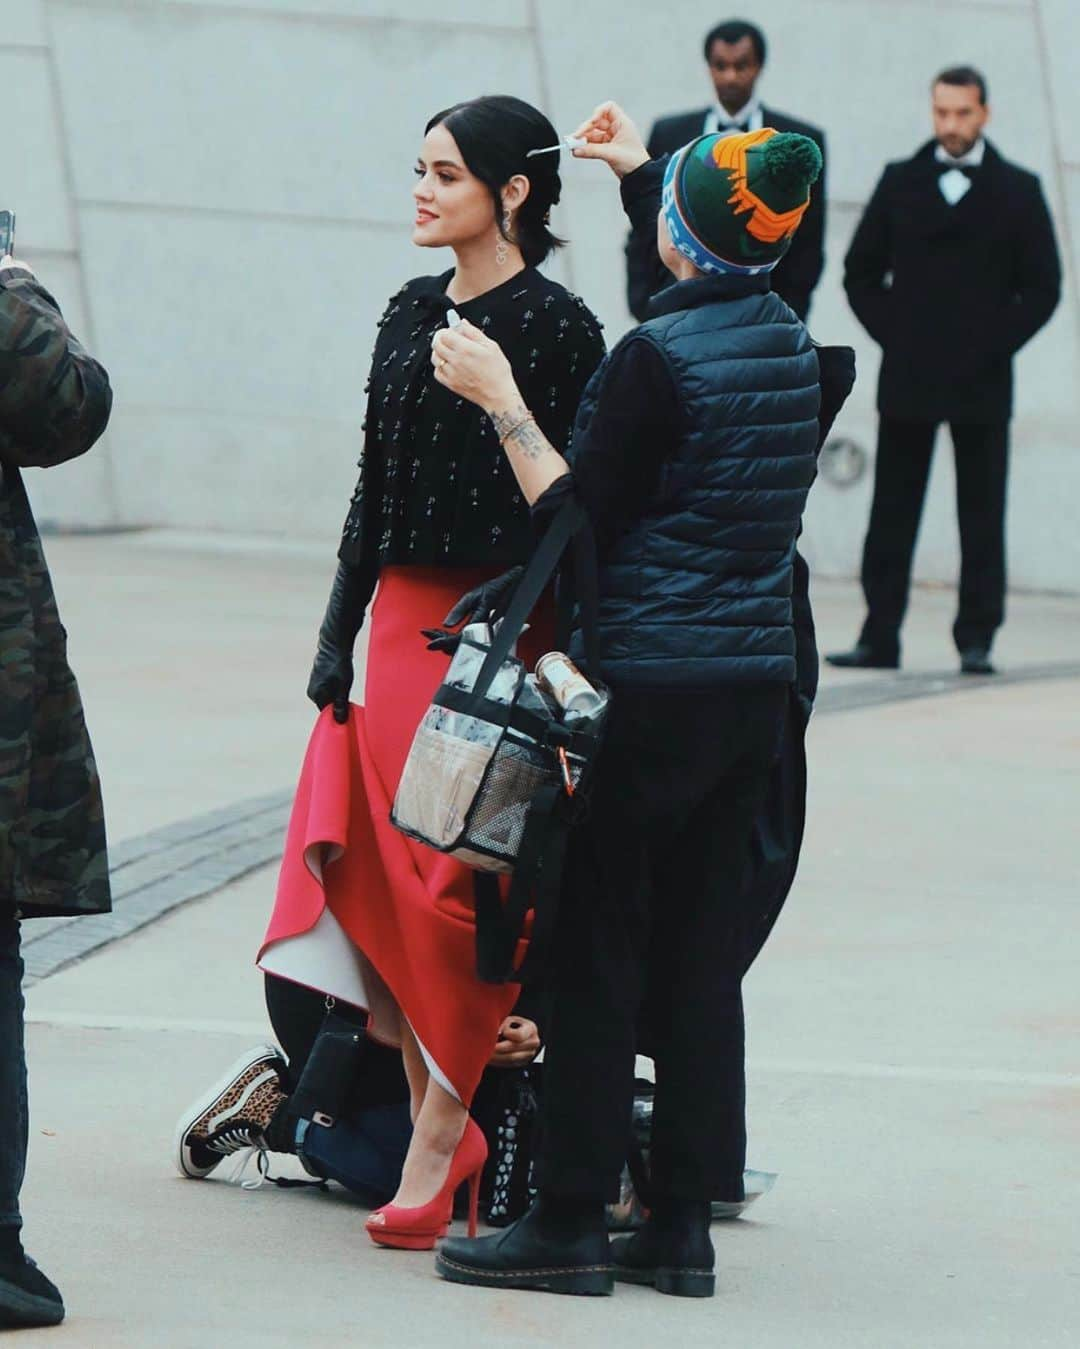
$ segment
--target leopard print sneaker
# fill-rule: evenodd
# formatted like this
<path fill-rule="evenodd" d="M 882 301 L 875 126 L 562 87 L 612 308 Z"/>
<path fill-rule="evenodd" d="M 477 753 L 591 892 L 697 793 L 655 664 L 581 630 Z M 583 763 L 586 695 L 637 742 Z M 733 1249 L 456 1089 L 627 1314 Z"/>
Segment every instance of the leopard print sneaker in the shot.
<path fill-rule="evenodd" d="M 242 1056 L 213 1088 L 202 1096 L 180 1117 L 175 1134 L 174 1155 L 179 1174 L 188 1178 L 205 1178 L 228 1156 L 250 1148 L 266 1152 L 265 1132 L 278 1109 L 287 1098 L 282 1086 L 287 1065 L 276 1047 L 261 1045 Z"/>

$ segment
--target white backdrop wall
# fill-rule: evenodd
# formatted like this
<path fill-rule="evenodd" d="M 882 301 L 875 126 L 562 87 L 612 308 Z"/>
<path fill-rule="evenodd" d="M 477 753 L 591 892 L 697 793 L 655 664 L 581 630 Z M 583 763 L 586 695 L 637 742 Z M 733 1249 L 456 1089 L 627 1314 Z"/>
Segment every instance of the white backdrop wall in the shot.
<path fill-rule="evenodd" d="M 626 0 L 614 7 L 574 0 L 2 0 L 0 82 L 9 116 L 0 154 L 0 204 L 18 210 L 20 247 L 111 373 L 117 402 L 107 439 L 91 456 L 56 473 L 28 475 L 39 518 L 66 526 L 160 525 L 318 539 L 333 548 L 354 478 L 373 320 L 401 280 L 448 264 L 410 246 L 412 166 L 426 116 L 451 102 L 483 92 L 512 92 L 540 104 L 567 130 L 605 96 L 620 99 L 645 127 L 656 115 L 705 103 L 710 89 L 699 51 L 702 34 L 730 9 L 696 0 Z M 736 0 L 768 33 L 772 52 L 761 92 L 776 106 L 824 126 L 830 146 L 829 263 L 811 317 L 816 337 L 857 345 L 861 381 L 839 429 L 872 451 L 877 353 L 849 314 L 841 289 L 842 255 L 884 161 L 909 154 L 928 134 L 927 79 L 942 65 L 968 60 L 987 71 L 994 109 L 993 137 L 1004 153 L 1040 172 L 1070 269 L 1064 305 L 1021 358 L 1010 513 L 1012 583 L 1021 587 L 1080 591 L 1080 304 L 1080 0 Z M 611 341 L 630 323 L 623 299 L 622 220 L 613 179 L 598 165 L 569 163 L 555 227 L 573 241 L 554 269 L 602 315 Z M 805 546 L 822 573 L 855 573 L 869 499 L 870 475 L 846 489 L 821 480 L 812 495 Z M 942 438 L 916 565 L 920 577 L 952 580 L 957 566 L 949 448 Z"/>

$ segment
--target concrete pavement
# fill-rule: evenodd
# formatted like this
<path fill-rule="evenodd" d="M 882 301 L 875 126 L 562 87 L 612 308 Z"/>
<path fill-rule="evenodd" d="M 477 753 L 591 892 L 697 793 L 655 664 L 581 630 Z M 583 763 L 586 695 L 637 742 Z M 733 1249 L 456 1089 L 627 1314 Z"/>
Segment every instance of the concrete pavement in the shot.
<path fill-rule="evenodd" d="M 629 1287 L 601 1301 L 463 1290 L 434 1279 L 429 1256 L 379 1251 L 366 1241 L 362 1211 L 342 1195 L 182 1181 L 170 1171 L 170 1136 L 176 1112 L 245 1046 L 268 1034 L 252 959 L 273 890 L 270 865 L 37 984 L 29 993 L 33 1147 L 25 1200 L 28 1244 L 65 1290 L 71 1319 L 57 1331 L 11 1336 L 13 1343 L 199 1349 L 206 1345 L 544 1346 L 750 1343 L 768 1349 L 887 1349 L 1073 1345 L 1080 1325 L 1080 1278 L 1075 1237 L 1080 1025 L 1075 988 L 1075 826 L 1080 782 L 1077 677 L 1014 685 L 973 682 L 954 694 L 819 716 L 812 727 L 810 820 L 801 876 L 776 934 L 749 979 L 751 1165 L 781 1173 L 776 1189 L 742 1220 L 715 1228 L 721 1291 L 712 1303 L 687 1303 Z M 289 784 L 311 720 L 301 694 L 331 566 L 306 552 L 213 552 L 196 539 L 139 537 L 51 541 L 49 552 L 105 778 L 115 838 Z M 1080 661 L 1080 601 L 1018 596 L 998 653 L 1004 666 Z M 917 591 L 907 643 L 909 669 L 950 671 L 948 594 Z M 860 618 L 854 587 L 830 585 L 815 590 L 822 649 L 848 643 Z M 882 677 L 825 675 L 830 690 Z"/>

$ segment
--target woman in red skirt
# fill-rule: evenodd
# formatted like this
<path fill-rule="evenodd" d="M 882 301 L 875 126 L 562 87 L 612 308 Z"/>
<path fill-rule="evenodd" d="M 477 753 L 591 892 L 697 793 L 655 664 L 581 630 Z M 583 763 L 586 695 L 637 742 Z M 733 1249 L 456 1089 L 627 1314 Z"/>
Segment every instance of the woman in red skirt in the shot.
<path fill-rule="evenodd" d="M 460 863 L 408 839 L 389 824 L 391 806 L 412 737 L 448 665 L 444 652 L 426 649 L 419 630 L 437 625 L 465 590 L 481 587 L 470 607 L 486 613 L 494 597 L 485 582 L 526 559 L 531 547 L 528 511 L 488 415 L 434 380 L 429 351 L 451 308 L 499 342 L 551 443 L 565 448 L 583 388 L 604 354 L 599 323 L 582 302 L 536 269 L 559 243 L 548 228 L 549 210 L 559 199 L 558 153 L 529 154 L 559 141 L 548 119 L 518 99 L 497 96 L 459 105 L 431 119 L 418 159 L 413 242 L 422 247 L 452 247 L 457 265 L 445 275 L 417 277 L 394 295 L 380 321 L 371 372 L 360 479 L 350 507 L 308 693 L 322 711 L 311 741 L 295 803 L 274 912 L 258 961 L 266 973 L 317 988 L 369 1011 L 369 1033 L 403 1049 L 415 1128 L 397 1195 L 369 1219 L 368 1230 L 379 1244 L 429 1248 L 446 1229 L 456 1186 L 480 1170 L 487 1148 L 468 1116 L 469 1103 L 519 989 L 481 984 L 475 973 L 472 872 Z M 353 647 L 375 587 L 362 708 L 349 704 Z M 522 655 L 532 662 L 552 644 L 552 625 L 541 616 L 523 641 Z"/>

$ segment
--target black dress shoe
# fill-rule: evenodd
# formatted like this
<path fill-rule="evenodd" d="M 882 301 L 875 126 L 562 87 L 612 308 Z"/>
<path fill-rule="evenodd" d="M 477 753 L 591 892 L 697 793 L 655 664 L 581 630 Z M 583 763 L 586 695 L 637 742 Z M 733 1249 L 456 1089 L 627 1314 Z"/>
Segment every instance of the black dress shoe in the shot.
<path fill-rule="evenodd" d="M 59 1291 L 28 1257 L 20 1254 L 19 1258 L 0 1260 L 0 1330 L 53 1326 L 63 1321 L 66 1311 Z"/>
<path fill-rule="evenodd" d="M 684 1202 L 660 1208 L 649 1219 L 641 1230 L 632 1236 L 618 1239 L 611 1244 L 616 1280 L 655 1287 L 660 1292 L 681 1297 L 711 1297 L 715 1294 L 714 1249 L 709 1235 L 710 1205 Z"/>
<path fill-rule="evenodd" d="M 991 661 L 989 647 L 972 647 L 961 651 L 961 673 L 975 675 L 992 675 L 998 673 Z"/>
<path fill-rule="evenodd" d="M 476 1239 L 454 1238 L 443 1243 L 436 1257 L 436 1271 L 451 1282 L 501 1288 L 520 1288 L 581 1295 L 610 1295 L 614 1289 L 614 1276 L 603 1211 L 568 1224 L 561 1214 L 554 1221 L 541 1199 L 520 1219 L 498 1235 Z"/>
<path fill-rule="evenodd" d="M 898 669 L 900 665 L 899 651 L 884 651 L 876 649 L 865 643 L 859 642 L 851 651 L 827 654 L 826 661 L 831 665 L 838 668 L 883 669 Z"/>

